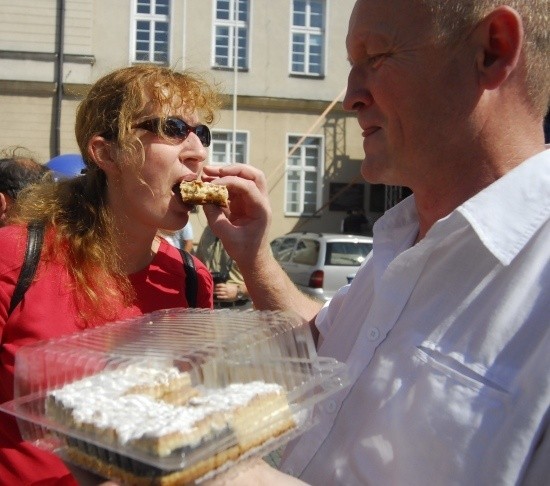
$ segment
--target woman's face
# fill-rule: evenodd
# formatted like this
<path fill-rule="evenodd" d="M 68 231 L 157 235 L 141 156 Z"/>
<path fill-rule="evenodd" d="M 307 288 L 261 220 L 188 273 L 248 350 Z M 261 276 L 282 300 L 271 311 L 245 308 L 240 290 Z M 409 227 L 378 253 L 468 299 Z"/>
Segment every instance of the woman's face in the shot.
<path fill-rule="evenodd" d="M 139 139 L 143 147 L 144 160 L 143 164 L 135 160 L 123 160 L 115 176 L 109 174 L 108 188 L 109 202 L 118 220 L 132 232 L 139 228 L 151 234 L 159 229 L 178 230 L 187 223 L 190 211 L 193 207 L 183 203 L 177 188 L 181 180 L 193 180 L 199 176 L 207 155 L 207 150 L 193 131 L 185 138 L 181 137 L 166 139 L 145 128 L 135 128 L 135 134 Z M 183 109 L 164 112 L 164 117 L 175 117 L 192 126 L 199 125 L 198 116 Z M 136 122 L 136 126 L 147 120 L 160 118 L 161 114 L 157 111 L 145 112 Z"/>

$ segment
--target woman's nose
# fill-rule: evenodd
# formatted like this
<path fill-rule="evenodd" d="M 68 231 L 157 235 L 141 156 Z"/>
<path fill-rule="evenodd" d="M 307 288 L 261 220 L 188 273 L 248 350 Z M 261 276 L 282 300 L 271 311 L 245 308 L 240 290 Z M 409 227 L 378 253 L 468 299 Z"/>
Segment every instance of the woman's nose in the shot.
<path fill-rule="evenodd" d="M 203 146 L 202 142 L 197 135 L 192 131 L 183 142 L 180 154 L 180 159 L 184 162 L 187 160 L 192 160 L 201 163 L 207 158 L 208 152 L 207 148 Z"/>

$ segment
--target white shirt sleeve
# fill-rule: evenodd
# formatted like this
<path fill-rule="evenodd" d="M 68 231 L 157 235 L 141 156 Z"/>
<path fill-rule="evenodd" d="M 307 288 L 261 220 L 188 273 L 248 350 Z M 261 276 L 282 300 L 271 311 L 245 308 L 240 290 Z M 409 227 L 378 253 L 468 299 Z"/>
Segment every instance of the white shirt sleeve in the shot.
<path fill-rule="evenodd" d="M 181 236 L 182 240 L 186 241 L 187 240 L 193 240 L 194 236 L 192 225 L 189 221 L 184 227 L 182 230 Z"/>

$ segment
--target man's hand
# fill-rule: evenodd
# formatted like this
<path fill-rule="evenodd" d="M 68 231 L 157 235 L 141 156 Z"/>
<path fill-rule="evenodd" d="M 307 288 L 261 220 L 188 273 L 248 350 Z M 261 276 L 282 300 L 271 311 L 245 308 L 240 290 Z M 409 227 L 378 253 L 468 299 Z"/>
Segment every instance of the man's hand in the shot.
<path fill-rule="evenodd" d="M 204 486 L 303 486 L 307 485 L 303 481 L 287 475 L 273 468 L 260 458 L 251 458 L 238 464 L 211 480 L 201 483 Z"/>
<path fill-rule="evenodd" d="M 311 323 L 319 311 L 321 305 L 298 290 L 273 256 L 268 237 L 268 231 L 272 215 L 265 176 L 260 170 L 245 164 L 235 164 L 230 166 L 214 167 L 207 166 L 203 170 L 203 179 L 226 185 L 229 193 L 229 204 L 227 208 L 222 208 L 212 205 L 203 206 L 209 225 L 216 236 L 220 238 L 226 251 L 236 262 L 244 278 L 248 295 L 258 310 L 277 310 L 294 311 L 303 318 L 305 322 Z"/>
<path fill-rule="evenodd" d="M 270 250 L 267 234 L 267 230 L 271 221 L 271 210 L 267 190 L 267 184 L 264 174 L 259 170 L 248 165 L 239 164 L 220 167 L 212 167 L 208 166 L 203 169 L 203 179 L 226 185 L 229 192 L 229 208 L 223 208 L 209 204 L 203 207 L 208 223 L 215 235 L 219 237 L 229 255 L 236 260 L 239 266 L 245 265 L 247 258 L 251 255 L 258 255 Z"/>
<path fill-rule="evenodd" d="M 239 289 L 239 287 L 237 284 L 229 283 L 220 283 L 215 285 L 214 290 L 214 296 L 216 300 L 231 302 L 236 301 Z"/>

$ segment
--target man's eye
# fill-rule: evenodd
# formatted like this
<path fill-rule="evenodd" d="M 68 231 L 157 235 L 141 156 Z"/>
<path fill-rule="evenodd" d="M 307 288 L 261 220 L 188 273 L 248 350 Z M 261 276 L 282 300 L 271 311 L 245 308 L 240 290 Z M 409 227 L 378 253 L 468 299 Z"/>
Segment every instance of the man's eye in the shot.
<path fill-rule="evenodd" d="M 351 66 L 357 65 L 361 65 L 366 66 L 377 69 L 385 60 L 391 56 L 391 54 L 384 52 L 385 53 L 374 54 L 370 55 L 365 53 L 359 57 L 355 60 L 350 56 L 348 56 L 348 60 Z"/>
<path fill-rule="evenodd" d="M 388 56 L 388 54 L 383 53 L 385 54 L 379 54 L 371 56 L 369 56 L 368 60 L 368 64 L 373 67 L 375 68 L 379 67 L 382 63 Z"/>

